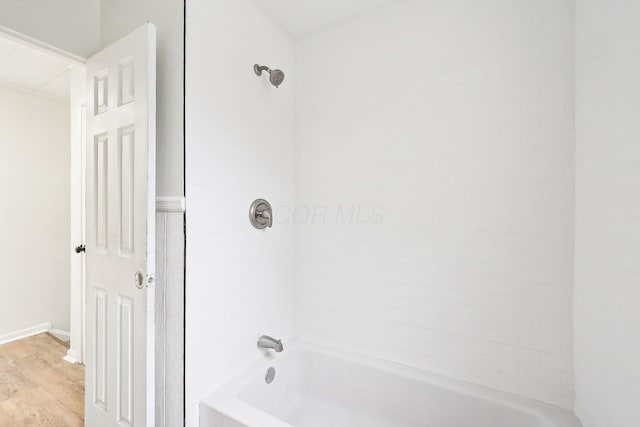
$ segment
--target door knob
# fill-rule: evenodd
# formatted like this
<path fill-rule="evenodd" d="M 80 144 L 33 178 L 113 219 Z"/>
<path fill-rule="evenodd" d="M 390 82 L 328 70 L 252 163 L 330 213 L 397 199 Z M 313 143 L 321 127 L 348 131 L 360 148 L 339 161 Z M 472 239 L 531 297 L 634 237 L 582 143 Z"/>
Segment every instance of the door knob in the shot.
<path fill-rule="evenodd" d="M 86 246 L 84 245 L 80 245 L 75 248 L 75 252 L 78 254 L 80 254 L 82 252 L 86 252 Z"/>
<path fill-rule="evenodd" d="M 144 276 L 142 272 L 138 271 L 137 271 L 134 276 L 134 282 L 137 288 L 139 289 L 143 289 L 145 285 L 144 280 Z"/>
<path fill-rule="evenodd" d="M 150 288 L 154 286 L 154 278 L 152 274 L 149 274 L 145 276 L 141 271 L 137 271 L 134 276 L 134 281 L 135 285 L 138 289 L 142 289 L 146 287 Z"/>

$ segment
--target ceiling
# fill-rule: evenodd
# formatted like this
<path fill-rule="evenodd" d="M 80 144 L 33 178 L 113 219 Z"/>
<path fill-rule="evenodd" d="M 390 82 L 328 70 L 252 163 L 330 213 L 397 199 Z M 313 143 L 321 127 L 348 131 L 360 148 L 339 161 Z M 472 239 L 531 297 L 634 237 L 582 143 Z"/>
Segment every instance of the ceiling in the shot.
<path fill-rule="evenodd" d="M 268 15 L 294 39 L 299 39 L 339 23 L 349 20 L 374 9 L 399 0 L 254 0 Z"/>
<path fill-rule="evenodd" d="M 0 37 L 0 84 L 19 88 L 30 91 L 36 94 L 64 102 L 69 102 L 70 69 L 72 65 L 65 61 L 9 39 Z"/>
<path fill-rule="evenodd" d="M 0 84 L 21 88 L 63 102 L 69 102 L 69 71 L 72 66 L 68 62 L 6 38 L 0 37 Z M 398 0 L 254 0 L 276 23 L 294 39 L 299 39 L 337 24 L 344 22 L 375 9 Z"/>

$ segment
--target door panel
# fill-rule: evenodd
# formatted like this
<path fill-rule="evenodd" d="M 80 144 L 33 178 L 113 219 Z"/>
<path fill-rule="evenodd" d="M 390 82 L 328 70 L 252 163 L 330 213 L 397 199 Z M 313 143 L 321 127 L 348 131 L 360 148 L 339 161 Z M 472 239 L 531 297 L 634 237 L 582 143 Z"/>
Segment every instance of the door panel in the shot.
<path fill-rule="evenodd" d="M 147 24 L 92 57 L 87 64 L 88 109 L 87 114 L 87 246 L 86 250 L 87 316 L 87 337 L 85 422 L 88 427 L 153 425 L 154 387 L 154 292 L 152 279 L 155 265 L 155 26 Z"/>

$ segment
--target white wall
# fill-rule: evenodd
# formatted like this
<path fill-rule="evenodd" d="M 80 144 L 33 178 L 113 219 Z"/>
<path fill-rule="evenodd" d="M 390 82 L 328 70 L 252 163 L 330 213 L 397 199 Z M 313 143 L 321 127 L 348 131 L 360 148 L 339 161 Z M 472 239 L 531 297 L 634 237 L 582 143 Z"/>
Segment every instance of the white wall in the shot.
<path fill-rule="evenodd" d="M 68 331 L 70 311 L 70 273 L 69 269 L 71 252 L 70 231 L 70 122 L 69 105 L 37 96 L 27 92 L 0 86 L 0 194 L 2 198 L 0 205 L 0 216 L 3 224 L 0 229 L 0 336 L 50 321 L 53 328 Z"/>
<path fill-rule="evenodd" d="M 576 410 L 585 427 L 627 427 L 640 425 L 638 406 L 640 399 L 640 139 L 640 25 L 640 3 L 635 1 L 578 0 L 576 20 L 577 83 L 576 112 L 577 146 L 575 280 L 575 332 Z"/>
<path fill-rule="evenodd" d="M 293 333 L 293 225 L 276 223 L 272 229 L 258 231 L 249 224 L 248 213 L 250 205 L 256 198 L 266 198 L 275 207 L 293 204 L 294 47 L 288 37 L 257 9 L 250 0 L 189 1 L 187 9 L 186 133 L 188 143 L 186 155 L 187 205 L 186 376 L 187 425 L 197 425 L 198 401 L 214 388 L 228 380 L 262 355 L 255 345 L 261 333 L 284 338 Z M 286 70 L 287 78 L 279 90 L 270 85 L 266 77 L 258 78 L 252 69 L 255 62 Z"/>
<path fill-rule="evenodd" d="M 83 57 L 88 57 L 100 49 L 100 0 L 0 0 L 0 25 L 4 26 L 59 48 Z"/>
<path fill-rule="evenodd" d="M 156 25 L 157 29 L 157 186 L 157 196 L 182 196 L 184 192 L 184 158 L 183 117 L 184 95 L 183 91 L 184 75 L 183 69 L 184 63 L 184 0 L 178 0 L 101 0 L 101 15 L 102 45 L 105 46 L 119 39 L 149 21 Z"/>
<path fill-rule="evenodd" d="M 296 201 L 298 208 L 296 235 L 296 330 L 304 338 L 356 351 L 570 408 L 573 404 L 571 300 L 573 219 L 573 9 L 571 1 L 485 0 L 481 2 L 451 1 L 411 1 L 397 4 L 300 42 L 297 47 L 296 126 Z M 306 206 L 316 215 L 306 218 Z"/>

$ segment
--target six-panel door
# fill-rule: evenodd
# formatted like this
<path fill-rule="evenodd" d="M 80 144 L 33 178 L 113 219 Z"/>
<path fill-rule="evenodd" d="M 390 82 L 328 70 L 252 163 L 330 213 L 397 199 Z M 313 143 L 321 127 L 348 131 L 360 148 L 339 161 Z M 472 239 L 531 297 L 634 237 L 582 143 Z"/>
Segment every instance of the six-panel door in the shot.
<path fill-rule="evenodd" d="M 86 426 L 144 426 L 153 424 L 153 316 L 154 308 L 152 280 L 154 270 L 155 178 L 155 26 L 147 24 L 93 56 L 87 63 L 87 213 L 86 330 L 87 338 L 85 420 Z"/>

